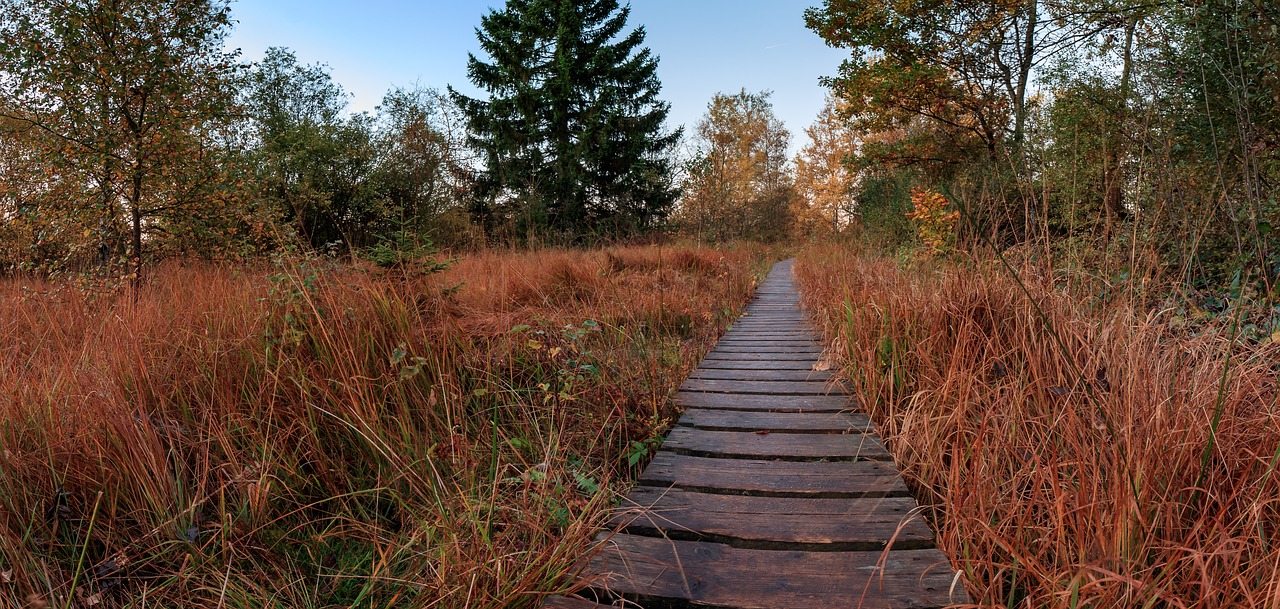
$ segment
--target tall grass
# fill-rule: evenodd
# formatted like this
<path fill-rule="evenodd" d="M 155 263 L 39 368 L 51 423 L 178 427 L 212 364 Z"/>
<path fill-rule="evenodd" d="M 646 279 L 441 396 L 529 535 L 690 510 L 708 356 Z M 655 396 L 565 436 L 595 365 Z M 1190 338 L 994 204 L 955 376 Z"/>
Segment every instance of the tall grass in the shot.
<path fill-rule="evenodd" d="M 316 260 L 293 260 L 255 268 L 175 264 L 158 269 L 136 297 L 31 281 L 0 282 L 0 607 L 182 606 L 199 607 L 520 607 L 561 586 L 600 518 L 674 414 L 668 396 L 748 298 L 764 261 L 760 249 L 647 248 L 584 252 L 489 253 L 465 257 L 445 272 L 423 277 L 389 274 Z"/>
<path fill-rule="evenodd" d="M 922 262 L 904 264 L 872 254 L 821 246 L 803 254 L 796 267 L 804 298 L 837 346 L 844 372 L 871 413 L 938 528 L 939 543 L 963 573 L 973 599 L 988 607 L 1280 607 L 1280 476 L 1280 418 L 1277 379 L 1280 344 L 1240 340 L 1232 320 L 1208 321 L 1192 331 L 1170 310 L 1147 310 L 1119 297 L 1098 308 L 1055 286 L 1047 274 L 1027 271 L 1016 281 L 1000 267 Z"/>

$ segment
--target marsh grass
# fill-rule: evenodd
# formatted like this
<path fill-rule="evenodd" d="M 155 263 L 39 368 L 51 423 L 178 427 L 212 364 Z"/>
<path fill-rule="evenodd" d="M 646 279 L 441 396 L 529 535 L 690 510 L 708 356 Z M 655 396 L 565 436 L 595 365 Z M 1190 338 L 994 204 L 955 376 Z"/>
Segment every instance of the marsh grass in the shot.
<path fill-rule="evenodd" d="M 1275 471 L 1280 453 L 1280 414 L 1277 410 L 1280 346 L 1270 340 L 1244 340 L 1237 315 L 1205 320 L 1191 331 L 1171 308 L 1146 308 L 1133 299 L 1110 297 L 1099 306 L 1048 274 L 1023 269 L 1017 281 L 1000 265 L 893 260 L 848 248 L 816 247 L 802 255 L 796 267 L 804 298 L 835 345 L 842 369 L 876 422 L 937 529 L 939 544 L 959 568 L 975 601 L 987 607 L 1280 607 L 1280 480 Z"/>
<path fill-rule="evenodd" d="M 667 397 L 748 299 L 765 259 L 759 248 L 644 247 L 588 252 L 483 253 L 464 257 L 439 274 L 411 275 L 314 259 L 290 259 L 254 267 L 173 264 L 157 269 L 139 294 L 14 279 L 0 285 L 0 607 L 521 607 L 564 585 L 594 530 L 675 413 Z"/>

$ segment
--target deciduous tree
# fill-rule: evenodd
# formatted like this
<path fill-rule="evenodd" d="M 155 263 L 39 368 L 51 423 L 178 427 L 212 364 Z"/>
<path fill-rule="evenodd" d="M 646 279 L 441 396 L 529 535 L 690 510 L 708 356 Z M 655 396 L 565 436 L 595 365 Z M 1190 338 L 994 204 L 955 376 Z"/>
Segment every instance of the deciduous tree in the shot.
<path fill-rule="evenodd" d="M 718 94 L 714 96 L 698 126 L 697 151 L 689 163 L 679 218 L 685 229 L 704 237 L 720 240 L 746 237 L 770 240 L 785 237 L 790 230 L 795 192 L 788 155 L 790 134 L 773 110 L 769 92 L 751 93 L 743 90 L 736 94 Z"/>
<path fill-rule="evenodd" d="M 852 165 L 858 148 L 858 136 L 850 129 L 849 119 L 840 100 L 830 96 L 814 124 L 804 130 L 810 139 L 797 157 L 795 164 L 796 207 L 795 216 L 797 232 L 806 235 L 830 235 L 840 232 L 856 214 L 855 188 L 857 181 L 856 171 Z"/>
<path fill-rule="evenodd" d="M 96 240 L 103 259 L 120 253 L 133 261 L 136 273 L 141 271 L 144 244 L 153 236 L 162 236 L 200 206 L 226 200 L 208 197 L 208 186 L 222 175 L 216 166 L 221 132 L 229 122 L 233 105 L 231 79 L 239 68 L 234 55 L 224 51 L 224 40 L 231 25 L 229 4 L 224 0 L 0 0 L 0 97 L 11 121 L 28 128 L 30 149 L 53 173 L 84 186 L 74 203 L 78 209 L 90 208 L 97 219 Z"/>

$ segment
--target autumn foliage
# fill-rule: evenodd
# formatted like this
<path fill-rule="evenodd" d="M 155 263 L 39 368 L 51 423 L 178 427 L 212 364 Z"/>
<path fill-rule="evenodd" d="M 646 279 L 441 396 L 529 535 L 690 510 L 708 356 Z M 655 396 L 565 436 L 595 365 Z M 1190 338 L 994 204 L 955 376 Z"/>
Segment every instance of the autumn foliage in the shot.
<path fill-rule="evenodd" d="M 949 202 L 943 195 L 924 188 L 915 188 L 911 194 L 913 210 L 905 215 L 912 220 L 921 243 L 931 252 L 942 252 L 954 245 L 955 229 L 961 214 L 957 211 L 949 211 Z"/>

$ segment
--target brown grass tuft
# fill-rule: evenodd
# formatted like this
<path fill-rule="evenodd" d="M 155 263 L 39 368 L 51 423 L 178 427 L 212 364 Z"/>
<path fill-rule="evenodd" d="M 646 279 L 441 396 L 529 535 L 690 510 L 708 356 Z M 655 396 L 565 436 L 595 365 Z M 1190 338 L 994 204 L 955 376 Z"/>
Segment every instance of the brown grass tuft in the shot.
<path fill-rule="evenodd" d="M 1280 345 L 1234 342 L 1225 321 L 1193 334 L 1180 330 L 1170 311 L 1143 311 L 1121 302 L 1090 310 L 1037 274 L 1024 275 L 1031 298 L 1006 274 L 995 268 L 958 268 L 941 263 L 906 268 L 884 258 L 821 247 L 803 254 L 797 269 L 805 299 L 837 345 L 844 372 L 881 429 L 923 504 L 930 507 L 941 545 L 964 574 L 971 594 L 986 607 L 1280 607 L 1280 477 L 1274 472 L 1280 452 L 1277 373 Z"/>
<path fill-rule="evenodd" d="M 747 300 L 764 257 L 759 250 L 712 251 L 669 247 L 662 253 L 717 261 L 711 268 L 671 268 L 654 247 L 605 252 L 556 251 L 468 256 L 443 273 L 423 278 L 395 278 L 319 260 L 296 260 L 254 268 L 175 264 L 158 269 L 139 295 L 98 293 L 33 280 L 0 283 L 0 606 L 139 606 L 232 606 L 527 607 L 562 583 L 601 517 L 635 471 L 627 460 L 675 416 L 667 396 Z M 688 313 L 678 331 L 661 322 L 681 307 Z"/>

